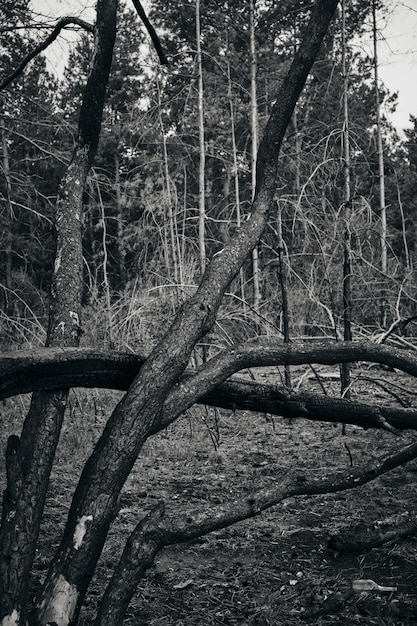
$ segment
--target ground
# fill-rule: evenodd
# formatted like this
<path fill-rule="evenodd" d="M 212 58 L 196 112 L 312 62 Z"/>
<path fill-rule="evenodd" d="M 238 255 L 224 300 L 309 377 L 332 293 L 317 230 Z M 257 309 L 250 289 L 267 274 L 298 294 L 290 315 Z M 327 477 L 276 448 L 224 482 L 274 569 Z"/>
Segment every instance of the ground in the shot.
<path fill-rule="evenodd" d="M 188 544 L 165 549 L 140 584 L 128 611 L 126 624 L 207 626 L 238 625 L 268 626 L 329 625 L 409 625 L 417 623 L 417 540 L 415 536 L 362 553 L 337 554 L 328 548 L 329 537 L 348 528 L 375 528 L 382 521 L 408 519 L 414 515 L 416 501 L 417 463 L 412 462 L 361 488 L 339 494 L 289 499 L 253 520 L 241 523 Z M 297 420 L 284 420 L 260 414 L 207 410 L 197 406 L 165 432 L 153 437 L 147 444 L 122 494 L 120 514 L 110 534 L 80 622 L 84 626 L 92 623 L 95 607 L 122 547 L 126 535 L 152 506 L 160 501 L 189 510 L 203 509 L 206 502 L 222 502 L 257 485 L 272 485 L 292 471 L 329 475 L 335 468 L 350 468 L 350 454 L 355 467 L 390 450 L 399 449 L 415 439 L 414 432 L 398 437 L 383 431 L 365 431 L 349 425 L 344 436 L 341 426 Z M 114 394 L 99 392 L 73 392 L 71 407 L 58 454 L 59 461 L 52 477 L 38 558 L 34 570 L 36 584 L 43 576 L 69 505 L 69 494 L 79 475 L 83 459 L 100 430 L 110 402 L 115 402 Z M 359 593 L 352 591 L 352 580 L 371 579 L 380 585 L 397 588 L 392 592 L 369 591 Z M 395 384 L 396 393 L 405 397 L 403 378 L 377 370 L 371 374 L 375 381 L 385 380 Z M 360 391 L 376 401 L 381 399 L 381 387 L 364 380 Z"/>

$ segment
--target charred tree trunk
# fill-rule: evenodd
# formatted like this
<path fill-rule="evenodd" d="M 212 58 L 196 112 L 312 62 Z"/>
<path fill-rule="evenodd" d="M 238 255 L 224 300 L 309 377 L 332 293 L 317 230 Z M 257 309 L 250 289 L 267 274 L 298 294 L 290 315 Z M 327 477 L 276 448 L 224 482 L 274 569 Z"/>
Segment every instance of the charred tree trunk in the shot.
<path fill-rule="evenodd" d="M 417 429 L 417 411 L 413 409 L 370 405 L 362 402 L 304 392 L 295 393 L 275 384 L 264 384 L 228 377 L 243 368 L 259 366 L 295 365 L 319 363 L 329 365 L 334 365 L 345 362 L 364 361 L 388 366 L 417 377 L 417 358 L 401 349 L 367 342 L 343 343 L 329 343 L 285 346 L 271 342 L 248 343 L 230 348 L 213 366 L 213 360 L 197 373 L 186 371 L 179 389 L 171 391 L 156 431 L 166 427 L 172 418 L 169 411 L 170 405 L 177 405 L 182 411 L 195 402 L 233 410 L 241 409 L 267 413 L 285 417 L 301 417 L 312 420 L 356 424 L 364 428 L 374 428 Z M 127 391 L 147 359 L 129 354 L 83 349 L 50 349 L 17 352 L 0 356 L 0 399 L 39 389 L 54 390 L 69 387 L 97 387 L 123 390 Z M 193 381 L 194 389 L 190 388 L 184 393 L 189 381 Z"/>
<path fill-rule="evenodd" d="M 8 485 L 4 496 L 0 536 L 0 625 L 26 623 L 27 598 L 29 574 L 34 556 L 50 473 L 61 428 L 68 391 L 35 393 L 20 438 L 12 436 L 8 444 L 7 465 Z M 101 125 L 102 113 L 111 61 L 115 30 L 116 0 L 100 0 L 98 6 L 95 56 L 84 95 L 80 114 L 78 142 L 65 177 L 62 181 L 55 210 L 56 248 L 55 266 L 52 282 L 50 311 L 47 346 L 77 346 L 81 331 L 80 314 L 82 279 L 82 254 L 81 237 L 82 215 L 82 198 L 88 172 L 97 148 Z"/>

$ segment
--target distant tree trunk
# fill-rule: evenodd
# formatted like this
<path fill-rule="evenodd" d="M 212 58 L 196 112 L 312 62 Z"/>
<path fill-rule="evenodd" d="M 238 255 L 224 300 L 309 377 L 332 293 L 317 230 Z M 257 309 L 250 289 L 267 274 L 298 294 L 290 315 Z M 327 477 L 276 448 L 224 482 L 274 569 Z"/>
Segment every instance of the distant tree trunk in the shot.
<path fill-rule="evenodd" d="M 403 205 L 401 194 L 400 186 L 397 174 L 395 174 L 396 183 L 397 195 L 398 206 L 400 211 L 402 228 L 402 234 L 404 254 L 406 263 L 406 270 L 407 274 L 411 273 L 412 269 L 412 261 L 409 249 L 407 238 L 407 229 L 406 222 Z"/>
<path fill-rule="evenodd" d="M 239 168 L 237 154 L 234 112 L 232 89 L 232 84 L 230 70 L 230 63 L 228 60 L 228 94 L 231 124 L 232 151 L 233 157 L 233 173 L 235 202 L 236 218 L 236 225 L 239 229 L 241 225 L 240 189 L 239 180 Z M 245 296 L 244 273 L 243 268 L 240 268 L 239 276 L 240 288 L 240 296 L 244 311 L 246 308 Z"/>
<path fill-rule="evenodd" d="M 342 62 L 343 84 L 343 144 L 344 200 L 343 198 L 344 205 L 343 216 L 344 220 L 343 251 L 343 280 L 342 284 L 343 298 L 343 313 L 344 341 L 352 341 L 351 321 L 352 315 L 351 280 L 351 237 L 350 228 L 351 196 L 351 167 L 349 125 L 348 90 L 348 77 L 346 59 L 346 15 L 345 0 L 342 0 Z M 350 398 L 350 363 L 344 363 L 341 367 L 341 392 L 344 397 Z"/>
<path fill-rule="evenodd" d="M 10 294 L 9 293 L 12 283 L 12 234 L 13 214 L 11 200 L 11 193 L 12 191 L 10 177 L 10 168 L 9 153 L 5 129 L 1 126 L 2 156 L 2 167 L 6 191 L 4 213 L 6 218 L 4 223 L 5 251 L 5 265 L 4 270 L 5 286 L 6 311 L 9 313 L 8 303 Z"/>
<path fill-rule="evenodd" d="M 102 271 L 103 277 L 102 286 L 104 294 L 106 310 L 106 322 L 109 345 L 114 348 L 112 323 L 111 302 L 111 288 L 108 271 L 109 265 L 108 252 L 107 219 L 105 207 L 102 196 L 100 186 L 98 181 L 96 181 L 98 202 L 100 213 L 102 258 Z"/>
<path fill-rule="evenodd" d="M 294 134 L 295 154 L 295 186 L 296 198 L 298 199 L 300 195 L 301 189 L 301 138 L 299 130 L 297 105 L 294 110 L 292 118 L 292 122 Z M 294 53 L 295 54 L 297 50 L 296 23 L 296 14 L 294 17 L 294 35 L 293 39 L 294 43 L 293 45 Z"/>
<path fill-rule="evenodd" d="M 16 436 L 10 437 L 7 448 L 7 488 L 4 495 L 0 535 L 0 626 L 26 624 L 29 574 L 33 561 L 50 473 L 61 428 L 68 392 L 40 392 L 33 395 L 31 406 L 25 421 L 20 439 Z M 82 285 L 82 247 L 81 243 L 82 203 L 86 180 L 97 146 L 100 132 L 103 107 L 114 42 L 117 0 L 99 0 L 97 10 L 96 50 L 83 98 L 80 114 L 78 140 L 71 163 L 61 184 L 55 210 L 56 246 L 55 268 L 52 281 L 51 300 L 47 346 L 74 346 L 78 344 L 81 329 L 80 320 L 80 308 Z"/>
<path fill-rule="evenodd" d="M 174 216 L 172 204 L 171 185 L 169 170 L 169 164 L 166 137 L 161 111 L 161 98 L 159 80 L 157 80 L 158 102 L 159 121 L 161 132 L 162 143 L 164 163 L 165 197 L 168 216 L 169 238 L 170 243 L 169 247 L 171 254 L 167 254 L 167 261 L 169 264 L 171 258 L 175 283 L 178 284 L 180 279 L 179 274 L 179 261 L 177 253 L 177 243 L 176 230 L 174 220 Z"/>
<path fill-rule="evenodd" d="M 254 198 L 256 186 L 256 170 L 258 143 L 259 128 L 258 121 L 257 93 L 257 87 L 256 83 L 257 75 L 257 61 L 255 35 L 255 0 L 250 0 L 250 64 L 251 106 L 251 178 L 252 200 Z M 258 246 L 255 246 L 252 252 L 253 284 L 253 307 L 256 312 L 259 312 L 261 299 L 260 282 L 259 255 Z"/>
<path fill-rule="evenodd" d="M 204 120 L 204 97 L 202 67 L 201 34 L 200 0 L 196 0 L 196 35 L 197 57 L 198 85 L 198 117 L 199 139 L 199 241 L 200 263 L 200 269 L 201 275 L 204 273 L 206 264 L 205 231 L 205 143 Z"/>
<path fill-rule="evenodd" d="M 377 135 L 378 162 L 379 180 L 379 202 L 381 226 L 380 229 L 381 255 L 381 270 L 384 277 L 387 273 L 387 219 L 386 214 L 385 191 L 384 157 L 383 150 L 381 120 L 378 69 L 378 55 L 377 36 L 376 13 L 376 0 L 372 0 L 373 39 L 374 57 L 374 80 Z M 381 323 L 384 328 L 387 322 L 387 306 L 385 289 L 383 289 L 381 304 Z"/>
<path fill-rule="evenodd" d="M 288 274 L 284 256 L 284 243 L 282 231 L 282 213 L 280 203 L 278 202 L 277 207 L 278 211 L 277 222 L 277 229 L 278 239 L 277 246 L 279 265 L 279 282 L 281 290 L 282 306 L 282 321 L 284 340 L 285 343 L 291 343 L 290 328 L 290 312 L 288 296 Z M 287 388 L 291 389 L 292 385 L 291 380 L 291 373 L 289 365 L 285 365 L 285 383 Z"/>
<path fill-rule="evenodd" d="M 120 177 L 120 153 L 118 149 L 116 149 L 114 157 L 115 179 L 115 194 L 116 204 L 117 226 L 117 240 L 116 244 L 118 269 L 118 282 L 117 287 L 119 291 L 123 291 L 126 285 L 126 273 L 124 231 L 124 222 L 122 194 L 122 189 Z M 119 131 L 118 136 L 117 146 L 119 146 Z"/>
<path fill-rule="evenodd" d="M 301 153 L 301 141 L 300 134 L 298 126 L 298 118 L 297 107 L 293 114 L 292 120 L 294 132 L 295 150 L 295 190 L 297 199 L 298 199 L 301 191 L 301 169 L 300 165 Z"/>

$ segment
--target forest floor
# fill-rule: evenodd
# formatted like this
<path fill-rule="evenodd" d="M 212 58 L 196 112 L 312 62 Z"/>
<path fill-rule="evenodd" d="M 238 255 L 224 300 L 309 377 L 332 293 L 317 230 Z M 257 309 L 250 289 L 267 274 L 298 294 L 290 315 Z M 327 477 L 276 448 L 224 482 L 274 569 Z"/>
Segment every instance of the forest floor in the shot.
<path fill-rule="evenodd" d="M 336 533 L 376 528 L 384 521 L 414 519 L 417 497 L 417 462 L 412 462 L 362 487 L 337 494 L 291 498 L 258 517 L 183 545 L 170 547 L 161 552 L 140 584 L 127 613 L 126 625 L 172 626 L 275 625 L 409 625 L 417 623 L 417 535 L 360 553 L 336 553 L 328 547 L 328 539 Z M 196 407 L 167 430 L 148 441 L 122 494 L 120 512 L 108 538 L 80 624 L 91 624 L 97 603 L 128 535 L 139 519 L 159 501 L 189 510 L 204 510 L 205 505 L 227 501 L 243 490 L 273 484 L 293 472 L 329 476 L 336 469 L 358 468 L 369 460 L 405 446 L 416 438 L 416 433 L 405 433 L 401 438 L 384 431 L 366 431 L 350 425 L 343 435 L 341 425 L 283 419 L 246 412 L 217 411 Z M 76 391 L 58 453 L 59 462 L 53 473 L 35 571 L 35 581 L 44 575 L 68 509 L 70 495 L 78 478 L 83 461 L 102 426 L 104 411 L 117 397 L 108 393 L 109 402 L 103 402 L 103 392 Z M 384 394 L 380 382 L 403 395 L 404 380 L 396 374 L 373 370 L 374 385 L 368 379 L 356 386 L 363 400 L 377 402 Z M 383 586 L 396 587 L 395 591 L 385 592 L 370 590 L 360 593 L 352 591 L 352 580 L 370 579 Z M 336 383 L 325 382 L 328 389 L 337 393 Z"/>

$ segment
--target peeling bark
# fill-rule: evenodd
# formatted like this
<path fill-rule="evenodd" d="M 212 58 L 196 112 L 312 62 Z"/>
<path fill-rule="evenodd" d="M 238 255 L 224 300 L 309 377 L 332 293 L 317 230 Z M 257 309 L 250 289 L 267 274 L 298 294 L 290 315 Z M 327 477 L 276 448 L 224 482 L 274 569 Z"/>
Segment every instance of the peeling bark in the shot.
<path fill-rule="evenodd" d="M 59 576 L 56 580 L 51 583 L 50 597 L 54 598 L 52 602 L 46 602 L 40 605 L 38 613 L 38 623 L 43 626 L 47 626 L 53 624 L 56 626 L 68 626 L 71 621 L 77 604 L 78 594 L 76 586 L 68 583 L 63 576 Z"/>
<path fill-rule="evenodd" d="M 20 616 L 19 612 L 15 609 L 9 614 L 4 616 L 0 622 L 0 626 L 18 626 L 20 623 Z"/>

